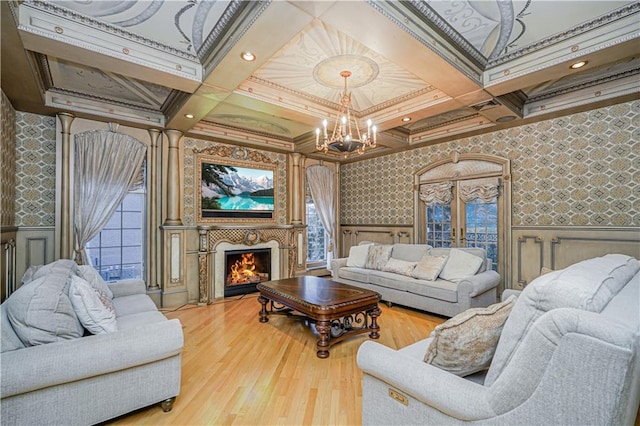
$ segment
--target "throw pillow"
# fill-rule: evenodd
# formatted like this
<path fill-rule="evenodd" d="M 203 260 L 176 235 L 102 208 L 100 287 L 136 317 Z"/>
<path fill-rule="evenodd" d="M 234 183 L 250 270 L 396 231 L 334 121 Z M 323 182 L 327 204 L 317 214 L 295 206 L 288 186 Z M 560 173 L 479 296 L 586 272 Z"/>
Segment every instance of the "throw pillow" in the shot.
<path fill-rule="evenodd" d="M 113 294 L 111 290 L 98 272 L 93 266 L 89 265 L 79 265 L 78 268 L 79 276 L 89 283 L 95 290 L 104 295 L 109 299 L 113 299 Z"/>
<path fill-rule="evenodd" d="M 414 278 L 432 281 L 435 281 L 441 272 L 447 262 L 448 256 L 444 255 L 440 256 L 435 256 L 425 255 L 416 265 L 413 271 L 412 275 Z"/>
<path fill-rule="evenodd" d="M 382 270 L 386 272 L 390 272 L 400 274 L 400 275 L 411 276 L 415 266 L 416 266 L 416 262 L 412 262 L 400 260 L 401 259 L 390 258 L 385 265 Z"/>
<path fill-rule="evenodd" d="M 452 248 L 450 251 L 449 257 L 440 274 L 440 278 L 454 282 L 458 282 L 467 277 L 475 275 L 479 269 L 483 261 L 483 259 L 459 249 Z"/>
<path fill-rule="evenodd" d="M 488 368 L 491 363 L 504 324 L 516 300 L 516 296 L 512 295 L 503 302 L 494 304 L 486 308 L 471 308 L 435 327 L 435 333 L 423 361 L 462 377 Z"/>
<path fill-rule="evenodd" d="M 347 267 L 355 267 L 364 268 L 368 257 L 369 249 L 372 244 L 363 244 L 365 245 L 352 246 L 349 251 L 349 256 L 347 260 Z"/>
<path fill-rule="evenodd" d="M 379 245 L 375 244 L 371 246 L 370 245 L 367 260 L 365 264 L 365 268 L 369 269 L 382 270 L 386 264 L 390 257 L 393 246 L 391 245 Z"/>
<path fill-rule="evenodd" d="M 102 334 L 117 331 L 117 326 L 115 314 L 113 310 L 110 311 L 101 301 L 99 293 L 85 280 L 77 276 L 73 276 L 71 282 L 69 293 L 69 297 L 73 307 L 81 323 L 87 330 L 93 334 Z"/>
<path fill-rule="evenodd" d="M 26 347 L 82 337 L 83 333 L 83 328 L 69 300 L 68 294 L 71 269 L 59 268 L 52 268 L 48 275 L 36 278 L 19 288 L 5 301 L 8 318 L 14 330 Z"/>

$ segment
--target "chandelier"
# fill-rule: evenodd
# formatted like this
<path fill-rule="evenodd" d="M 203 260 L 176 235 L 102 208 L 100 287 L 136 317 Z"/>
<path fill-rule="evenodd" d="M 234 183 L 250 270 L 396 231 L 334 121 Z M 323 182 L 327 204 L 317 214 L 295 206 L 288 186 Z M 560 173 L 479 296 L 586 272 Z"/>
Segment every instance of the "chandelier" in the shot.
<path fill-rule="evenodd" d="M 367 133 L 361 134 L 356 118 L 352 113 L 351 94 L 347 89 L 347 80 L 351 75 L 351 71 L 343 71 L 339 74 L 344 78 L 344 91 L 341 95 L 340 107 L 338 111 L 337 118 L 331 134 L 329 135 L 327 130 L 328 122 L 325 118 L 323 121 L 323 129 L 316 128 L 316 149 L 327 153 L 330 149 L 339 152 L 344 153 L 345 157 L 354 152 L 362 155 L 367 147 L 372 148 L 376 146 L 376 135 L 377 127 L 373 125 L 371 119 L 367 120 Z"/>

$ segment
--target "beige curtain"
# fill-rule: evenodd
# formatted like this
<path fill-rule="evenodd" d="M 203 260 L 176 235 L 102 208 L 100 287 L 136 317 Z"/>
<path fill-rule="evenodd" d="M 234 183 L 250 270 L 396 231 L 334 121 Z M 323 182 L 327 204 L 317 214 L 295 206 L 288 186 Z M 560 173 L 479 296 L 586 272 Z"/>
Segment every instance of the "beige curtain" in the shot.
<path fill-rule="evenodd" d="M 437 204 L 450 204 L 453 197 L 452 189 L 454 185 L 452 181 L 445 181 L 436 183 L 424 184 L 420 185 L 419 194 L 419 198 L 428 205 Z"/>
<path fill-rule="evenodd" d="M 329 240 L 327 251 L 327 269 L 329 269 L 335 245 L 336 201 L 335 174 L 330 168 L 322 165 L 311 165 L 306 170 L 306 175 L 312 199 L 315 205 L 321 222 Z"/>
<path fill-rule="evenodd" d="M 85 245 L 102 230 L 128 192 L 143 185 L 144 177 L 142 170 L 146 152 L 146 145 L 131 136 L 111 131 L 93 130 L 75 135 L 74 192 L 74 227 L 76 238 L 76 261 L 80 264 L 87 264 Z"/>
<path fill-rule="evenodd" d="M 499 194 L 499 188 L 500 182 L 498 177 L 489 177 L 491 178 L 486 178 L 470 180 L 460 181 L 458 186 L 459 196 L 464 202 L 471 202 L 478 199 L 487 203 L 492 202 Z"/>

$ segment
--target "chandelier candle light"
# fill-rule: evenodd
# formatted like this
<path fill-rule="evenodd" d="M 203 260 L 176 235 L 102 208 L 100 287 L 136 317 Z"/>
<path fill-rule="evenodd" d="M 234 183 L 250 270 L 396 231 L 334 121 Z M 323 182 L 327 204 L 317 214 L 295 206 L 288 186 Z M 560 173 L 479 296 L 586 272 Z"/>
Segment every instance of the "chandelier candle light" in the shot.
<path fill-rule="evenodd" d="M 367 132 L 362 136 L 357 121 L 352 111 L 351 94 L 347 89 L 347 80 L 351 75 L 351 71 L 343 71 L 339 74 L 344 78 L 344 93 L 341 94 L 341 103 L 334 128 L 330 136 L 327 131 L 328 121 L 323 119 L 323 130 L 316 128 L 316 149 L 327 153 L 329 149 L 344 153 L 345 157 L 354 152 L 362 155 L 367 147 L 372 148 L 376 146 L 376 134 L 377 128 L 372 123 L 371 119 L 367 119 Z M 355 126 L 356 135 L 353 134 L 352 130 Z"/>

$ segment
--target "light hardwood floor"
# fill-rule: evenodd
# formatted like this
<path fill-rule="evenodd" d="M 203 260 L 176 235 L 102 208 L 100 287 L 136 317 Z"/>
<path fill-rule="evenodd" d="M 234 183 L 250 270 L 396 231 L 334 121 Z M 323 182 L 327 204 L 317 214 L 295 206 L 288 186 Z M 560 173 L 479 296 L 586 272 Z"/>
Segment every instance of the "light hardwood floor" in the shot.
<path fill-rule="evenodd" d="M 167 317 L 180 319 L 184 329 L 185 343 L 182 360 L 182 388 L 171 412 L 163 413 L 159 406 L 153 406 L 116 419 L 108 424 L 129 425 L 361 425 L 361 372 L 356 365 L 356 355 L 359 345 L 368 338 L 367 334 L 355 336 L 333 346 L 327 359 L 317 359 L 315 345 L 318 338 L 303 321 L 283 316 L 271 316 L 268 323 L 259 323 L 257 292 L 243 297 L 222 300 L 208 306 L 187 305 L 173 310 L 164 310 Z M 394 305 L 392 309 L 381 303 L 382 314 L 379 319 L 382 334 L 378 342 L 393 348 L 403 347 L 428 336 L 435 326 L 447 319 Z"/>

